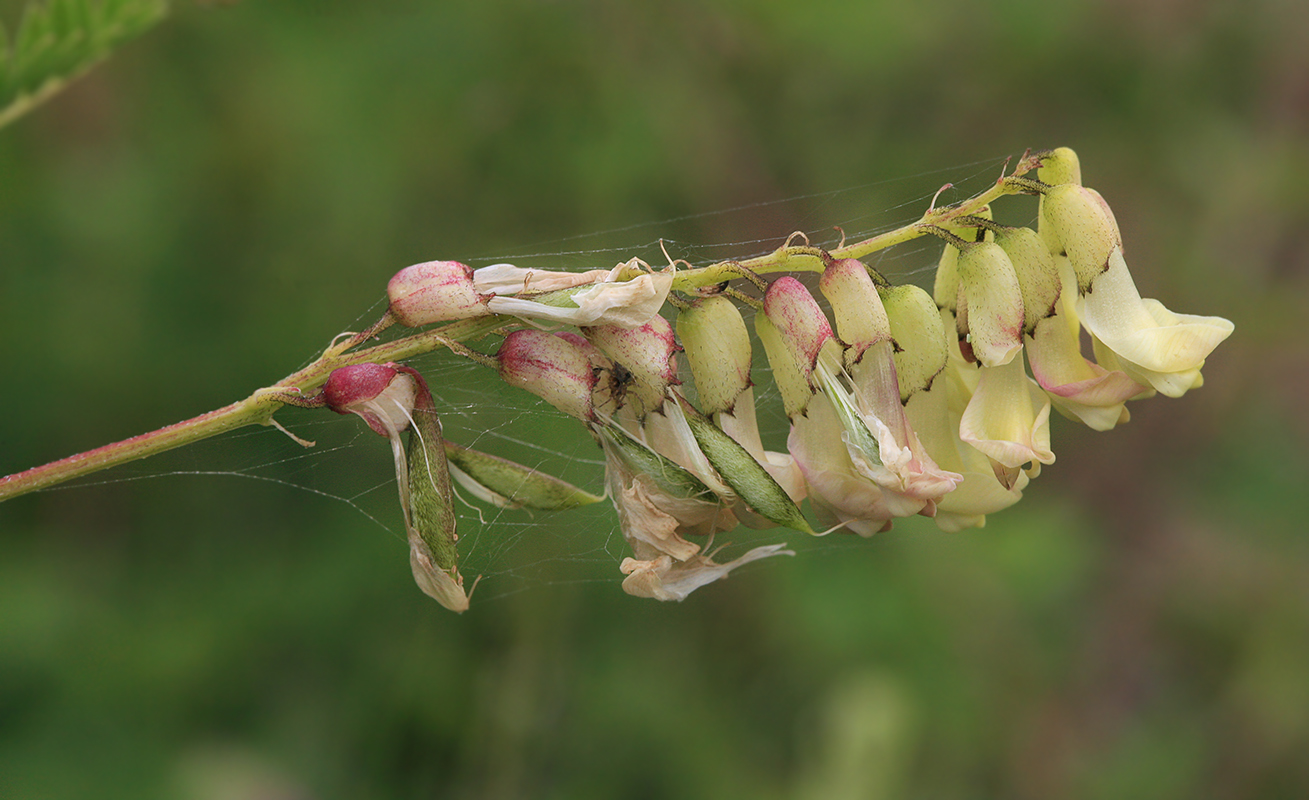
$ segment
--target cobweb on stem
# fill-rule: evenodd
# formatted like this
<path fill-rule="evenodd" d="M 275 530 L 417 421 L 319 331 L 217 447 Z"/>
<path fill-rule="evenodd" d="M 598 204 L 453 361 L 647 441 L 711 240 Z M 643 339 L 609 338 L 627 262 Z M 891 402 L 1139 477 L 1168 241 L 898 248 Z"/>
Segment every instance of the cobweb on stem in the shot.
<path fill-rule="evenodd" d="M 476 266 L 507 261 L 526 268 L 578 271 L 605 268 L 635 256 L 659 266 L 667 255 L 701 265 L 728 258 L 742 259 L 772 251 L 793 231 L 802 230 L 816 246 L 835 246 L 842 238 L 863 239 L 917 219 L 938 191 L 942 174 L 956 184 L 938 202 L 962 199 L 998 177 L 1003 159 L 992 159 L 887 181 L 667 219 L 535 243 L 500 254 L 432 253 L 433 257 L 458 258 Z M 387 447 L 355 419 L 286 407 L 277 417 L 290 433 L 318 444 L 307 450 L 271 428 L 241 430 L 54 491 L 77 491 L 79 487 L 137 481 L 237 478 L 301 492 L 309 503 L 338 503 L 357 519 L 361 531 L 379 532 L 395 540 L 398 553 L 404 550 L 405 532 L 395 500 L 394 476 Z M 615 567 L 628 552 L 610 503 L 550 514 L 495 508 L 464 494 L 458 508 L 462 572 L 471 579 L 481 574 L 478 603 L 549 583 L 595 581 L 618 583 Z M 604 459 L 598 446 L 581 426 L 531 395 L 504 385 L 491 371 L 440 351 L 411 361 L 432 387 L 448 440 L 535 467 L 598 494 L 603 492 Z M 941 245 L 927 238 L 879 254 L 871 263 L 900 282 L 919 282 L 933 271 Z M 756 354 L 754 369 L 761 430 L 767 446 L 782 450 L 787 423 L 762 354 Z M 843 546 L 838 537 L 812 541 L 778 531 L 737 531 L 714 542 L 739 548 L 783 541 L 809 552 Z M 363 329 L 382 313 L 381 299 L 352 322 L 353 329 Z M 909 186 L 912 196 L 886 208 L 869 197 L 904 196 L 901 186 Z M 398 565 L 395 579 L 407 580 Z"/>

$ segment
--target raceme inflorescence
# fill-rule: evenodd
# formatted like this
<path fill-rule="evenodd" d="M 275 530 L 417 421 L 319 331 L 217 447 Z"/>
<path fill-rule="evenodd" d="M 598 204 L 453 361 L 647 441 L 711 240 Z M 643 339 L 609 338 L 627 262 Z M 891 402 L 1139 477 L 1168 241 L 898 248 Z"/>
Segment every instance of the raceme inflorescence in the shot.
<path fill-rule="evenodd" d="M 578 421 L 605 453 L 605 488 L 632 554 L 619 564 L 626 593 L 675 601 L 750 561 L 791 552 L 782 543 L 757 546 L 731 560 L 719 560 L 713 537 L 739 528 L 788 528 L 814 536 L 840 530 L 866 537 L 889 528 L 896 517 L 927 515 L 945 532 L 983 526 L 987 516 L 1013 505 L 1044 465 L 1052 464 L 1051 410 L 1102 432 L 1129 420 L 1127 402 L 1162 394 L 1173 398 L 1201 385 L 1204 360 L 1234 329 L 1225 318 L 1177 314 L 1136 291 L 1113 213 L 1099 193 L 1082 185 L 1077 156 L 1065 148 L 1024 155 L 1014 172 L 969 201 L 930 210 L 915 224 L 828 251 L 794 240 L 764 256 L 697 268 L 679 261 L 657 270 L 636 259 L 606 270 L 579 273 L 531 270 L 504 263 L 478 269 L 450 260 L 405 267 L 388 284 L 389 311 L 373 328 L 337 341 L 311 366 L 223 410 L 0 480 L 0 500 L 249 423 L 275 424 L 272 412 L 286 404 L 356 415 L 391 444 L 415 579 L 422 590 L 452 611 L 466 610 L 469 592 L 460 573 L 453 485 L 494 506 L 559 511 L 603 499 L 539 471 L 443 440 L 436 401 L 420 373 L 400 361 L 442 347 L 494 370 L 507 384 L 532 393 Z M 925 234 L 945 241 L 931 293 L 909 284 L 893 285 L 858 259 Z M 766 450 L 756 419 L 757 341 L 790 424 L 784 450 Z M 1037 195 L 1040 203 L 1036 229 L 993 222 L 990 203 L 1012 193 Z M 365 348 L 384 328 L 399 324 L 417 332 Z M 818 272 L 817 297 L 795 274 Z"/>

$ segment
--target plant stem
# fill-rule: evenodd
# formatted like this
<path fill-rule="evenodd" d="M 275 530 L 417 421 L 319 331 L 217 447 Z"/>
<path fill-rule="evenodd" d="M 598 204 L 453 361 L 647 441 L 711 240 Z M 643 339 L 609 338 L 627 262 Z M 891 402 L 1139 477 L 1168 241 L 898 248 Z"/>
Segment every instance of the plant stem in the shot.
<path fill-rule="evenodd" d="M 101 470 L 143 458 L 245 426 L 275 424 L 272 417 L 288 393 L 307 395 L 321 386 L 334 369 L 354 364 L 398 361 L 431 352 L 453 343 L 476 339 L 507 326 L 520 325 L 516 319 L 496 316 L 464 320 L 367 348 L 350 351 L 390 324 L 388 316 L 364 333 L 353 335 L 346 343 L 331 346 L 312 364 L 239 402 L 172 425 L 21 472 L 0 479 L 0 502 Z M 795 246 L 788 244 L 768 254 L 743 261 L 726 261 L 677 273 L 673 288 L 684 291 L 747 277 L 787 271 L 822 271 L 828 258 L 858 258 L 919 237 L 959 217 L 975 214 L 1000 196 L 1032 191 L 1033 182 L 1019 177 L 1039 165 L 1040 153 L 1022 158 L 1014 173 L 972 198 L 955 205 L 929 209 L 920 220 L 897 229 L 827 252 L 809 245 Z"/>
<path fill-rule="evenodd" d="M 442 338 L 455 341 L 477 338 L 506 324 L 504 319 L 491 318 L 464 321 L 351 353 L 340 353 L 331 348 L 317 361 L 271 386 L 260 389 L 244 400 L 190 419 L 21 472 L 0 479 L 0 502 L 105 469 L 160 453 L 249 425 L 271 425 L 274 412 L 284 404 L 278 397 L 288 390 L 307 395 L 322 385 L 334 369 L 357 363 L 395 361 L 439 349 Z"/>

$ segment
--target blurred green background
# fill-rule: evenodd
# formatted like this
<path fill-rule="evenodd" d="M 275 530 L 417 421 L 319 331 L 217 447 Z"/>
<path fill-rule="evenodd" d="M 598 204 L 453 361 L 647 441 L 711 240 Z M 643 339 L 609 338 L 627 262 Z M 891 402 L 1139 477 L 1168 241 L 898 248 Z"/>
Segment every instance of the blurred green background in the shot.
<path fill-rule="evenodd" d="M 464 575 L 489 574 L 462 618 L 441 610 L 411 584 L 386 447 L 353 421 L 290 411 L 282 419 L 320 446 L 307 455 L 272 430 L 233 436 L 0 506 L 0 796 L 7 798 L 1131 798 L 1298 798 L 1309 796 L 1309 423 L 1309 237 L 1309 7 L 1289 2 L 808 2 L 317 2 L 188 4 L 39 111 L 0 131 L 0 474 L 15 471 L 221 406 L 299 367 L 337 333 L 375 319 L 390 274 L 418 260 L 579 251 L 529 262 L 567 268 L 607 267 L 665 237 L 694 258 L 704 245 L 735 243 L 736 255 L 771 248 L 795 228 L 869 230 L 913 219 L 944 181 L 980 188 L 1023 149 L 1070 145 L 1119 218 L 1138 285 L 1177 311 L 1228 316 L 1238 328 L 1205 367 L 1207 386 L 1182 398 L 1135 403 L 1131 424 L 1101 435 L 1055 420 L 1056 463 L 986 528 L 947 537 L 926 520 L 907 520 L 870 542 L 836 536 L 748 568 L 674 606 L 623 595 L 613 509 L 464 519 L 475 548 Z M 512 453 L 513 437 L 545 447 L 576 480 L 599 489 L 598 453 L 575 425 L 475 370 L 435 356 L 418 364 L 436 377 L 453 435 Z M 924 281 L 937 246 L 922 243 L 888 255 L 880 267 Z M 13 28 L 20 4 L 6 0 L 0 18 Z"/>

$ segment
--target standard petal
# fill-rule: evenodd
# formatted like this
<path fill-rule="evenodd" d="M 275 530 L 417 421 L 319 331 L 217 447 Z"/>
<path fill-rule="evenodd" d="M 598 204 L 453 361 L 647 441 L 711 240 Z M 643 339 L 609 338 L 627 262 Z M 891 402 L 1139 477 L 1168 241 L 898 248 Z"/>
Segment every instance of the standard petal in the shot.
<path fill-rule="evenodd" d="M 1225 318 L 1175 314 L 1156 300 L 1141 299 L 1119 248 L 1110 255 L 1108 269 L 1096 278 L 1089 292 L 1082 297 L 1078 307 L 1078 315 L 1090 333 L 1117 356 L 1128 373 L 1140 378 L 1162 393 L 1176 397 L 1194 385 L 1194 374 L 1213 350 L 1232 333 L 1234 325 Z"/>

